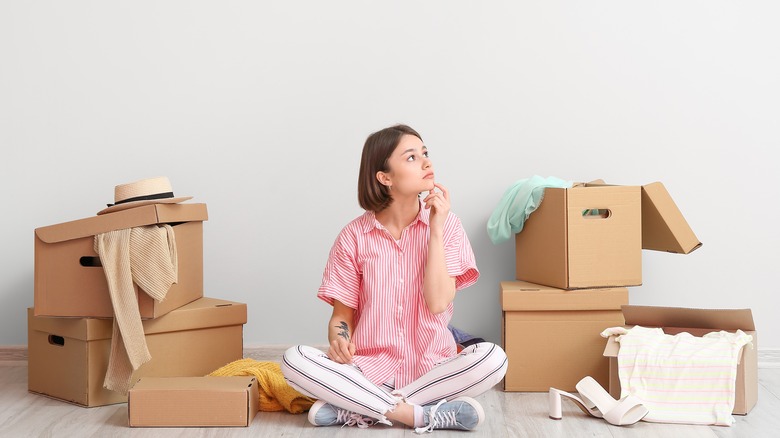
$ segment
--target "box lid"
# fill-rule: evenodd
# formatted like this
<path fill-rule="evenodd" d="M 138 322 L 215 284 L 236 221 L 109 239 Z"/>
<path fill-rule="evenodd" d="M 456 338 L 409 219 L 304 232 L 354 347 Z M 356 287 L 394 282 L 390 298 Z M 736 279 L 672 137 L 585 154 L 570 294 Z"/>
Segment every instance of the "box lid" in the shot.
<path fill-rule="evenodd" d="M 161 223 L 169 223 L 199 221 L 204 221 L 208 219 L 206 204 L 200 203 L 183 204 L 152 204 L 106 214 L 44 227 L 35 229 L 36 236 L 45 243 L 55 243 L 94 235 L 115 230 Z"/>
<path fill-rule="evenodd" d="M 703 245 L 698 239 L 662 183 L 655 182 L 642 187 L 642 248 L 646 249 L 676 253 L 687 254 Z"/>
<path fill-rule="evenodd" d="M 137 392 L 150 390 L 153 391 L 161 390 L 168 391 L 173 390 L 180 391 L 203 390 L 218 390 L 222 392 L 246 392 L 256 379 L 254 376 L 205 376 L 203 377 L 143 377 L 131 388 L 130 392 Z"/>
<path fill-rule="evenodd" d="M 567 290 L 521 281 L 506 281 L 500 283 L 501 289 L 502 310 L 507 311 L 552 311 L 569 310 L 573 311 L 590 310 L 618 310 L 628 302 L 628 288 L 620 287 Z"/>
<path fill-rule="evenodd" d="M 649 327 L 666 327 L 722 330 L 733 331 L 739 329 L 746 331 L 755 331 L 755 327 L 751 309 L 703 309 L 668 307 L 624 305 L 622 311 L 627 325 L 637 325 Z"/>
<path fill-rule="evenodd" d="M 203 297 L 158 318 L 142 321 L 145 334 L 150 334 L 236 325 L 245 324 L 247 320 L 247 311 L 246 304 L 213 298 Z M 63 337 L 88 341 L 111 338 L 113 323 L 112 319 L 53 317 L 33 316 L 33 308 L 28 308 L 28 321 L 32 329 Z"/>

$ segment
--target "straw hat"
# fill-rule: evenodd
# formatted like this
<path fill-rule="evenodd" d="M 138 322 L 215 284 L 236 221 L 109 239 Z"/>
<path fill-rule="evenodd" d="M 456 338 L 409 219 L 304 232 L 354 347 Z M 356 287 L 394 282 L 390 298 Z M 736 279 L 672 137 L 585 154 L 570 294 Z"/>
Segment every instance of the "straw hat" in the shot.
<path fill-rule="evenodd" d="M 115 186 L 114 204 L 107 204 L 108 208 L 103 209 L 97 213 L 99 215 L 150 204 L 157 204 L 161 203 L 168 204 L 179 203 L 191 199 L 191 196 L 181 197 L 174 197 L 170 182 L 167 177 L 156 177 L 125 184 Z"/>

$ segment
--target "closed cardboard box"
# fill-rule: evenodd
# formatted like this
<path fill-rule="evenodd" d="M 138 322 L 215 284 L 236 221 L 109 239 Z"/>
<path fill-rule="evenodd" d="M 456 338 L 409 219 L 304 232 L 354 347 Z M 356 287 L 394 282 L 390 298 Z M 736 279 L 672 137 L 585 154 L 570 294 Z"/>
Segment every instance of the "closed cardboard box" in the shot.
<path fill-rule="evenodd" d="M 109 358 L 113 319 L 34 317 L 32 309 L 28 309 L 28 390 L 84 406 L 96 406 L 125 402 L 127 396 L 102 388 Z M 141 377 L 204 376 L 228 363 L 243 358 L 243 327 L 247 318 L 246 304 L 210 298 L 202 298 L 158 318 L 143 321 L 146 340 L 152 359 L 137 370 L 132 377 L 134 381 Z"/>
<path fill-rule="evenodd" d="M 609 361 L 603 357 L 604 341 L 600 334 L 605 328 L 624 325 L 621 306 L 628 303 L 628 290 L 622 287 L 594 289 L 565 290 L 519 281 L 501 282 L 501 294 L 503 313 L 503 342 L 509 365 L 504 382 L 504 391 L 547 391 L 552 387 L 572 392 L 577 382 L 589 374 L 606 388 L 609 382 Z"/>
<path fill-rule="evenodd" d="M 129 392 L 128 399 L 128 419 L 130 427 L 221 427 L 232 426 L 245 427 L 249 426 L 258 409 L 259 399 L 258 383 L 256 377 L 176 377 L 162 378 L 146 377 L 139 380 Z"/>
<path fill-rule="evenodd" d="M 647 306 L 631 306 L 627 305 L 622 308 L 626 326 L 659 327 L 667 334 L 673 335 L 684 332 L 699 337 L 711 332 L 722 330 L 732 332 L 740 330 L 753 337 L 752 345 L 743 347 L 737 370 L 734 407 L 733 414 L 747 414 L 756 405 L 758 392 L 757 351 L 758 347 L 757 334 L 750 309 L 699 309 Z M 618 371 L 618 356 L 620 345 L 613 337 L 608 338 L 603 354 L 610 358 L 610 376 L 608 388 L 611 395 L 616 398 L 621 398 L 621 388 Z"/>
<path fill-rule="evenodd" d="M 643 186 L 613 186 L 601 184 L 578 184 L 571 188 L 547 188 L 539 208 L 530 215 L 521 232 L 516 234 L 516 279 L 564 289 L 641 285 L 642 281 L 641 250 L 648 249 L 688 254 L 701 245 L 663 185 L 657 182 Z"/>
<path fill-rule="evenodd" d="M 207 218 L 206 204 L 152 204 L 98 216 L 35 229 L 34 302 L 34 312 L 36 316 L 86 317 L 109 318 L 114 315 L 104 271 L 94 247 L 94 236 L 108 231 L 157 224 L 170 224 L 174 231 L 177 248 L 178 264 L 178 282 L 171 286 L 164 300 L 158 303 L 135 285 L 141 318 L 156 318 L 203 296 L 203 223 Z"/>

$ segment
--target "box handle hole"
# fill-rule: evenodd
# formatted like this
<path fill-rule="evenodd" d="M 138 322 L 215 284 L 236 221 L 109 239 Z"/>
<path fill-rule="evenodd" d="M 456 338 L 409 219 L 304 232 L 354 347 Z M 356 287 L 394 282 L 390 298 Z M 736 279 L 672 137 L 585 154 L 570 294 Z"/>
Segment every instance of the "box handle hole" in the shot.
<path fill-rule="evenodd" d="M 60 336 L 54 335 L 49 335 L 48 337 L 48 341 L 50 345 L 64 346 L 64 338 Z"/>
<path fill-rule="evenodd" d="M 88 267 L 102 267 L 102 265 L 99 257 L 93 256 L 84 256 L 80 258 L 79 262 L 81 266 Z"/>
<path fill-rule="evenodd" d="M 585 219 L 606 219 L 612 216 L 611 210 L 601 208 L 603 209 L 586 209 L 582 211 L 582 217 Z"/>

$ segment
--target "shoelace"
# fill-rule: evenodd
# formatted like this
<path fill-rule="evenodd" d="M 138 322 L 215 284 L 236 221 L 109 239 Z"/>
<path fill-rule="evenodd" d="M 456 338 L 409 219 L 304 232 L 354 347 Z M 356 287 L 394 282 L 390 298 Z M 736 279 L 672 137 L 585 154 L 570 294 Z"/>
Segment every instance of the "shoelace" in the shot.
<path fill-rule="evenodd" d="M 423 427 L 415 428 L 415 433 L 420 434 L 427 432 L 430 433 L 436 428 L 445 428 L 450 426 L 454 426 L 457 422 L 456 413 L 455 411 L 450 411 L 438 412 L 439 407 L 447 401 L 443 399 L 430 409 L 428 416 L 429 416 L 429 424 Z"/>
<path fill-rule="evenodd" d="M 343 422 L 342 427 L 347 426 L 356 426 L 359 428 L 368 428 L 374 424 L 374 420 L 369 417 L 363 417 L 362 415 L 355 413 L 342 409 L 336 409 L 337 413 L 337 422 Z"/>

